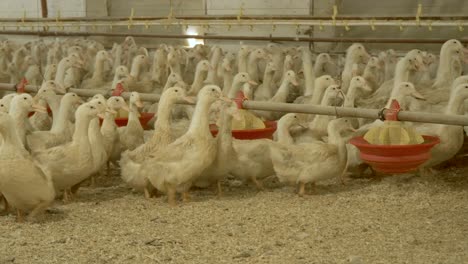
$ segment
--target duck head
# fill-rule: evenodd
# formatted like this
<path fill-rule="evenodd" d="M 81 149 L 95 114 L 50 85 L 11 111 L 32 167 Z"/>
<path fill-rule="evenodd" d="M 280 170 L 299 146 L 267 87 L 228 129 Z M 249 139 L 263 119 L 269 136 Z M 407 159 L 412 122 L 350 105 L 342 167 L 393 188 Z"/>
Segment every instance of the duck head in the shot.
<path fill-rule="evenodd" d="M 295 86 L 298 86 L 299 84 L 297 80 L 296 75 L 293 70 L 288 70 L 285 74 L 285 80 L 289 81 L 289 82 Z"/>
<path fill-rule="evenodd" d="M 26 112 L 31 112 L 31 111 L 43 113 L 47 113 L 46 108 L 40 105 L 36 104 L 32 96 L 28 94 L 22 93 L 24 94 L 19 94 L 14 97 L 11 102 L 11 108 L 16 107 L 14 108 L 19 108 L 25 111 Z"/>
<path fill-rule="evenodd" d="M 130 97 L 129 103 L 130 105 L 134 105 L 139 108 L 142 108 L 143 106 L 143 104 L 140 98 L 140 96 L 138 92 L 131 92 Z"/>
<path fill-rule="evenodd" d="M 422 100 L 426 100 L 424 96 L 419 93 L 415 88 L 415 87 L 412 83 L 408 82 L 403 82 L 399 84 L 399 86 L 400 90 L 403 95 L 411 96 L 411 97 Z"/>
<path fill-rule="evenodd" d="M 251 80 L 250 75 L 246 72 L 239 72 L 234 78 L 234 82 L 241 83 L 248 83 L 252 85 L 258 85 L 255 81 Z"/>
<path fill-rule="evenodd" d="M 179 87 L 171 87 L 164 91 L 162 95 L 162 97 L 163 95 L 165 100 L 169 100 L 174 102 L 183 101 L 189 103 L 194 103 L 196 102 L 196 98 L 194 97 L 190 97 L 186 95 L 186 91 L 183 89 Z"/>
<path fill-rule="evenodd" d="M 216 85 L 205 85 L 200 91 L 197 96 L 198 100 L 196 101 L 205 100 L 210 103 L 212 103 L 216 101 L 217 100 L 221 100 L 227 102 L 231 102 L 233 101 L 223 95 L 221 89 Z"/>
<path fill-rule="evenodd" d="M 350 86 L 354 86 L 361 89 L 366 92 L 371 92 L 372 90 L 371 88 L 363 77 L 359 76 L 356 76 L 352 78 L 350 82 Z"/>
<path fill-rule="evenodd" d="M 124 109 L 123 110 L 128 112 L 130 111 L 123 97 L 119 96 L 112 96 L 107 100 L 107 104 L 108 108 L 116 112 L 117 111 L 120 109 Z"/>

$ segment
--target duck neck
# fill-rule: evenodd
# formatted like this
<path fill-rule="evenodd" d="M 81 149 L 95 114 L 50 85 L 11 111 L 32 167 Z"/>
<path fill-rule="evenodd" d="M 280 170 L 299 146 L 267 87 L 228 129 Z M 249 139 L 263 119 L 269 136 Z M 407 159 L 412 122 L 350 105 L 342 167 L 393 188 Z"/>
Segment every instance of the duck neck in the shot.
<path fill-rule="evenodd" d="M 46 98 L 47 105 L 49 106 L 52 112 L 53 117 L 57 117 L 59 116 L 60 108 L 60 99 L 59 95 L 53 95 L 51 96 Z"/>
<path fill-rule="evenodd" d="M 99 118 L 95 117 L 97 118 L 93 118 L 90 122 L 89 129 L 89 134 L 92 136 L 91 139 L 94 139 L 102 137 L 102 135 L 100 131 L 100 127 Z"/>
<path fill-rule="evenodd" d="M 88 130 L 90 122 L 92 118 L 93 117 L 85 116 L 79 116 L 76 118 L 75 127 L 74 133 L 71 141 L 81 144 L 85 143 L 89 143 L 88 138 Z"/>
<path fill-rule="evenodd" d="M 242 88 L 244 83 L 240 81 L 234 80 L 234 81 L 230 90 L 229 89 L 228 97 L 232 99 L 236 98 L 237 94 Z"/>
<path fill-rule="evenodd" d="M 327 88 L 322 85 L 321 85 L 317 87 L 312 94 L 311 104 L 317 105 L 321 103 L 322 98 L 324 91 Z"/>
<path fill-rule="evenodd" d="M 223 87 L 223 93 L 225 96 L 229 92 L 229 88 L 232 87 L 233 77 L 231 73 L 225 70 L 224 69 L 223 78 L 223 82 L 224 86 Z"/>
<path fill-rule="evenodd" d="M 130 105 L 130 112 L 128 120 L 128 123 L 135 122 L 133 121 L 137 121 L 139 122 L 138 116 L 139 110 L 138 112 L 138 107 L 133 103 L 131 104 Z"/>
<path fill-rule="evenodd" d="M 233 151 L 232 140 L 232 115 L 228 113 L 224 113 L 221 118 L 221 121 L 219 129 L 218 139 L 219 143 L 218 148 L 218 155 L 222 155 L 225 157 L 229 154 L 232 149 Z"/>
<path fill-rule="evenodd" d="M 246 52 L 240 52 L 238 58 L 238 72 L 247 72 L 247 59 L 248 53 Z"/>
<path fill-rule="evenodd" d="M 96 58 L 94 69 L 93 76 L 92 74 L 92 79 L 102 79 L 103 73 L 104 63 L 104 59 L 98 58 Z"/>
<path fill-rule="evenodd" d="M 116 114 L 110 113 L 111 112 L 106 112 L 104 118 L 101 128 L 101 132 L 103 133 L 103 136 L 105 132 L 103 131 L 115 130 L 117 127 L 115 123 L 115 120 Z M 117 110 L 117 111 L 119 110 L 115 109 L 113 110 Z"/>
<path fill-rule="evenodd" d="M 349 86 L 344 103 L 344 107 L 349 107 L 354 108 L 354 104 L 355 100 L 356 92 L 357 87 L 354 85 L 350 85 L 352 86 Z"/>
<path fill-rule="evenodd" d="M 15 124 L 16 122 L 17 127 L 24 127 L 28 119 L 28 112 L 26 109 L 19 107 L 15 106 L 17 105 L 12 104 L 9 112 L 12 117 L 13 117 Z"/>
<path fill-rule="evenodd" d="M 138 79 L 140 75 L 142 63 L 141 62 L 137 60 L 138 61 L 135 61 L 132 65 L 130 75 L 135 78 Z"/>
<path fill-rule="evenodd" d="M 258 81 L 258 64 L 259 58 L 253 54 L 252 53 L 249 57 L 248 62 L 248 72 L 252 80 L 257 81 Z"/>
<path fill-rule="evenodd" d="M 459 96 L 454 92 L 453 92 L 446 107 L 445 115 L 446 114 L 463 115 L 465 111 L 463 106 L 466 98 L 461 97 Z"/>
<path fill-rule="evenodd" d="M 157 132 L 161 130 L 169 129 L 171 125 L 171 113 L 172 107 L 174 103 L 172 100 L 162 97 L 159 102 L 157 113 L 157 118 L 154 127 L 155 132 L 155 136 Z"/>
<path fill-rule="evenodd" d="M 196 87 L 196 91 L 198 94 L 198 91 L 202 88 L 203 84 L 203 82 L 206 78 L 207 77 L 207 73 L 206 71 L 198 70 L 196 72 L 192 86 L 192 87 Z"/>
<path fill-rule="evenodd" d="M 273 100 L 276 102 L 285 102 L 287 98 L 289 91 L 290 82 L 286 78 L 282 81 L 281 85 L 276 93 L 272 99 Z"/>
<path fill-rule="evenodd" d="M 439 87 L 443 87 L 448 85 L 451 83 L 450 80 L 453 74 L 452 73 L 454 63 L 452 58 L 448 52 L 446 48 L 443 47 L 440 54 L 439 59 L 439 67 L 438 67 L 435 81 L 434 86 Z"/>
<path fill-rule="evenodd" d="M 69 66 L 67 67 L 65 60 L 61 60 L 58 65 L 56 74 L 55 81 L 60 84 L 63 84 L 65 76 L 66 71 L 68 70 Z"/>
<path fill-rule="evenodd" d="M 211 136 L 210 130 L 209 127 L 209 114 L 211 103 L 208 98 L 203 98 L 203 97 L 199 99 L 200 101 L 196 104 L 192 120 L 191 122 L 187 133 L 196 134 L 202 136 Z"/>
<path fill-rule="evenodd" d="M 278 124 L 278 142 L 284 144 L 292 144 L 294 143 L 294 139 L 291 136 L 289 130 L 289 126 L 288 126 L 284 124 Z"/>
<path fill-rule="evenodd" d="M 403 58 L 398 61 L 395 71 L 394 83 L 394 87 L 398 85 L 399 83 L 403 82 L 408 81 L 409 77 L 409 62 L 407 58 Z"/>
<path fill-rule="evenodd" d="M 54 113 L 54 111 L 52 107 L 51 107 L 53 114 L 53 121 L 51 129 L 51 132 L 55 133 L 59 133 L 65 130 L 69 120 L 70 120 L 71 106 L 72 105 L 68 102 L 62 102 L 59 109 L 58 113 Z"/>
<path fill-rule="evenodd" d="M 304 76 L 305 84 L 305 89 L 306 93 L 308 93 L 312 94 L 314 89 L 315 79 L 315 75 L 314 70 L 310 56 L 310 52 L 304 52 L 303 57 L 302 55 L 303 64 L 302 62 Z"/>
<path fill-rule="evenodd" d="M 13 125 L 12 125 L 7 128 L 2 128 L 2 132 L 1 130 L 0 133 L 3 138 L 3 143 L 1 146 L 2 150 L 3 149 L 9 150 L 6 152 L 9 152 L 15 150 L 21 150 L 26 151 L 26 150 L 18 134 L 15 126 Z"/>

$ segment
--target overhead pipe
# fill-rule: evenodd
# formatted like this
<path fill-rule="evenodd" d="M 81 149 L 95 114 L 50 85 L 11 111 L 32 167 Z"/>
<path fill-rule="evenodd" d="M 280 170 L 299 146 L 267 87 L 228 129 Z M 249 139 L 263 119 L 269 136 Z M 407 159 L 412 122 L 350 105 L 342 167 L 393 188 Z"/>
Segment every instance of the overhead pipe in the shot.
<path fill-rule="evenodd" d="M 253 110 L 261 110 L 281 112 L 288 112 L 312 114 L 325 115 L 344 117 L 364 118 L 373 120 L 378 119 L 386 114 L 387 109 L 369 109 L 342 107 L 322 106 L 318 105 L 302 104 L 278 103 L 245 100 L 241 103 L 243 108 Z M 432 113 L 401 111 L 397 115 L 398 120 L 403 121 L 431 123 L 440 124 L 464 126 L 468 126 L 468 116 L 460 115 L 451 115 Z M 105 96 L 111 96 L 112 90 L 102 91 L 104 90 L 78 89 L 69 89 L 69 92 L 73 92 L 80 96 L 87 97 L 91 97 L 97 94 L 102 94 Z M 145 101 L 154 102 L 158 102 L 161 95 L 154 94 L 140 93 L 140 98 Z M 0 90 L 9 91 L 16 91 L 16 84 L 0 83 Z M 40 87 L 28 85 L 24 88 L 26 92 L 37 93 Z M 127 100 L 130 96 L 129 92 L 125 92 L 121 95 Z"/>
<path fill-rule="evenodd" d="M 292 15 L 263 16 L 249 15 L 242 15 L 239 20 L 306 20 L 312 20 L 332 21 L 334 19 L 330 16 Z M 341 15 L 335 17 L 335 21 L 349 20 L 390 21 L 414 21 L 416 16 L 353 16 Z M 120 21 L 127 21 L 130 17 L 65 17 L 60 19 L 61 22 L 84 22 L 113 21 L 115 22 Z M 202 16 L 178 16 L 171 18 L 174 20 L 202 20 L 206 21 L 217 20 L 232 20 L 239 21 L 237 16 L 229 15 L 224 16 L 208 15 L 204 15 Z M 0 22 L 56 22 L 56 18 L 0 18 Z M 432 20 L 451 21 L 468 20 L 468 16 L 429 16 L 421 15 L 419 20 Z M 136 17 L 132 17 L 132 21 L 142 21 L 167 20 L 168 16 L 140 16 Z M 47 0 L 40 0 L 45 2 Z"/>
<path fill-rule="evenodd" d="M 372 27 L 385 26 L 408 27 L 419 27 L 429 25 L 432 27 L 464 27 L 468 26 L 468 19 L 452 20 L 425 20 L 420 18 L 417 22 L 414 18 L 411 20 L 397 20 L 355 19 L 341 20 L 337 19 L 333 20 L 329 18 L 324 20 L 298 19 L 233 19 L 212 19 L 208 20 L 202 19 L 185 20 L 183 19 L 169 18 L 154 20 L 135 20 L 132 16 L 131 20 L 128 18 L 124 20 L 108 20 L 104 19 L 96 20 L 86 20 L 68 21 L 58 17 L 54 21 L 48 20 L 33 22 L 26 22 L 27 19 L 18 21 L 2 21 L 2 27 L 23 28 L 51 26 L 70 27 L 111 27 L 123 26 L 127 27 L 134 26 L 203 26 L 270 26 L 274 25 L 279 26 L 283 25 L 296 26 L 322 26 L 344 27 L 359 26 Z"/>
<path fill-rule="evenodd" d="M 407 38 L 403 39 L 395 38 L 348 38 L 336 37 L 332 38 L 314 37 L 285 37 L 263 36 L 229 36 L 207 35 L 166 34 L 162 34 L 122 33 L 100 32 L 73 32 L 51 31 L 0 31 L 0 35 L 28 35 L 42 37 L 57 37 L 61 36 L 70 37 L 89 37 L 93 36 L 116 37 L 124 37 L 131 36 L 141 38 L 181 39 L 187 39 L 191 38 L 195 39 L 214 40 L 233 40 L 256 41 L 272 41 L 295 42 L 327 42 L 350 43 L 405 43 L 444 44 L 448 39 L 433 38 L 427 39 Z M 468 39 L 457 39 L 463 43 L 468 43 Z"/>

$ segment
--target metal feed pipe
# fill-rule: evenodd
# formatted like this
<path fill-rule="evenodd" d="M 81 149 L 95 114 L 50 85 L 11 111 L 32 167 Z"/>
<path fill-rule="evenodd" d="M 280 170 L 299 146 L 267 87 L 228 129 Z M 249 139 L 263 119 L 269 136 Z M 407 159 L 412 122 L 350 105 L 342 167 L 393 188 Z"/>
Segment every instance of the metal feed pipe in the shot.
<path fill-rule="evenodd" d="M 57 37 L 61 36 L 72 37 L 87 37 L 94 36 L 117 37 L 124 37 L 131 36 L 139 38 L 150 38 L 173 39 L 187 39 L 191 38 L 198 39 L 225 40 L 235 40 L 258 41 L 272 41 L 295 42 L 319 42 L 362 43 L 415 43 L 438 44 L 443 44 L 448 40 L 434 38 L 428 39 L 406 38 L 407 39 L 391 38 L 342 38 L 338 37 L 332 38 L 310 37 L 284 37 L 262 36 L 228 36 L 206 35 L 193 35 L 171 34 L 145 34 L 131 33 L 133 34 L 123 33 L 95 32 L 73 32 L 51 31 L 0 31 L 0 35 L 31 35 L 41 37 Z M 468 39 L 457 39 L 462 43 L 468 43 Z"/>
<path fill-rule="evenodd" d="M 340 107 L 324 106 L 304 104 L 277 103 L 245 100 L 242 103 L 242 107 L 246 109 L 285 112 L 303 113 L 334 116 L 373 119 L 379 119 L 386 114 L 387 110 Z M 451 115 L 432 113 L 401 111 L 397 115 L 398 120 L 403 121 L 431 123 L 453 125 L 464 126 L 468 126 L 468 116 L 460 115 Z M 91 97 L 97 94 L 102 94 L 105 96 L 111 96 L 112 90 L 105 91 L 101 90 L 83 89 L 69 89 L 68 92 L 73 92 L 80 96 L 87 97 Z M 140 98 L 145 101 L 154 102 L 158 102 L 161 95 L 154 94 L 140 93 Z M 0 90 L 9 91 L 17 91 L 16 84 L 0 83 Z M 25 92 L 36 93 L 40 87 L 28 85 L 25 88 Z M 128 100 L 130 93 L 125 91 L 121 96 Z"/>

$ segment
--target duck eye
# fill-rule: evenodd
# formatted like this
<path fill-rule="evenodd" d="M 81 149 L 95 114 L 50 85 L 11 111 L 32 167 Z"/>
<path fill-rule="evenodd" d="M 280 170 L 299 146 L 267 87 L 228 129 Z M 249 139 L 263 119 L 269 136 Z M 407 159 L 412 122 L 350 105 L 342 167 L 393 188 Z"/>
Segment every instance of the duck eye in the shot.
<path fill-rule="evenodd" d="M 329 80 L 329 78 L 326 78 L 326 80 Z"/>
<path fill-rule="evenodd" d="M 24 100 L 27 100 L 27 97 L 23 97 Z"/>
<path fill-rule="evenodd" d="M 178 92 L 177 88 L 175 91 L 176 92 Z"/>
<path fill-rule="evenodd" d="M 3 103 L 2 105 L 1 103 L 0 107 L 4 107 Z"/>
<path fill-rule="evenodd" d="M 294 118 L 297 118 L 297 116 L 294 116 Z"/>
<path fill-rule="evenodd" d="M 94 106 L 90 106 L 90 109 L 95 109 L 95 107 Z"/>
<path fill-rule="evenodd" d="M 119 101 L 118 97 L 117 99 L 115 99 L 116 102 L 120 102 Z"/>
<path fill-rule="evenodd" d="M 75 97 L 77 95 L 73 94 L 71 95 Z"/>
<path fill-rule="evenodd" d="M 101 104 L 101 102 L 98 102 L 98 104 Z"/>
<path fill-rule="evenodd" d="M 409 87 L 409 85 L 407 84 L 404 86 Z"/>
<path fill-rule="evenodd" d="M 214 88 L 211 89 L 214 93 L 215 89 Z"/>
<path fill-rule="evenodd" d="M 466 85 L 465 88 L 468 88 L 468 85 Z M 3 106 L 3 105 L 2 104 L 2 106 Z"/>

